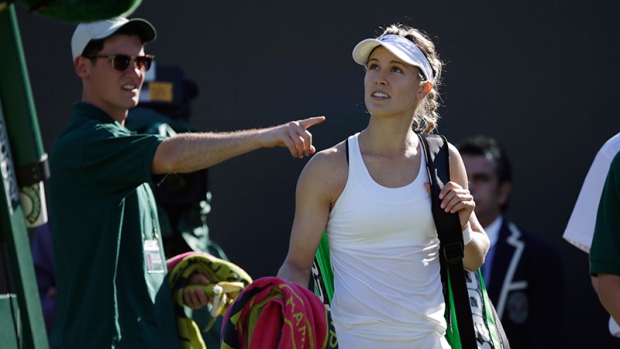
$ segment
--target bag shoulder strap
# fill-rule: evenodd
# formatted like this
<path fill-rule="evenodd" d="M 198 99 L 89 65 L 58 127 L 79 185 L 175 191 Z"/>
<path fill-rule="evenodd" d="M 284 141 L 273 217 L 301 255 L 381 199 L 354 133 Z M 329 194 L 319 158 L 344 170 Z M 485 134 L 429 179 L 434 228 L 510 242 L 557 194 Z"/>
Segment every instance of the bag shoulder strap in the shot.
<path fill-rule="evenodd" d="M 449 315 L 449 287 L 452 292 L 457 320 L 458 330 L 462 348 L 467 349 L 476 349 L 477 346 L 469 296 L 463 267 L 464 247 L 461 227 L 458 214 L 445 212 L 440 206 L 439 193 L 443 187 L 450 179 L 449 150 L 446 138 L 441 134 L 418 134 L 426 156 L 426 162 L 431 190 L 432 212 L 440 242 L 440 259 L 444 298 L 446 302 L 446 307 Z"/>
<path fill-rule="evenodd" d="M 446 138 L 442 135 L 436 134 L 424 134 L 420 137 L 425 152 L 427 169 L 431 186 L 432 200 L 432 210 L 441 245 L 446 248 L 445 255 L 447 261 L 462 262 L 463 254 L 463 241 L 460 222 L 458 215 L 449 213 L 440 208 L 440 201 L 438 195 L 441 190 L 450 179 L 449 151 Z"/>

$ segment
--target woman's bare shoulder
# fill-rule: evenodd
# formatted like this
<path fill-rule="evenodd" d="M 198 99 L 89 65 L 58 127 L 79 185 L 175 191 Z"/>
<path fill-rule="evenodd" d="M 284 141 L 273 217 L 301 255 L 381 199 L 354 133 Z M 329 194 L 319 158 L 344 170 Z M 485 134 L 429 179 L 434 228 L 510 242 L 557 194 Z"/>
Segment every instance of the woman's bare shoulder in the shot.
<path fill-rule="evenodd" d="M 320 167 L 318 168 L 327 167 L 347 167 L 346 148 L 345 140 L 331 147 L 318 152 L 311 158 L 307 165 L 307 166 Z"/>
<path fill-rule="evenodd" d="M 346 145 L 343 141 L 331 147 L 316 153 L 308 162 L 304 168 L 300 176 L 300 180 L 317 187 L 321 187 L 331 192 L 337 192 L 341 191 L 345 184 L 348 176 L 348 167 L 346 153 Z"/>

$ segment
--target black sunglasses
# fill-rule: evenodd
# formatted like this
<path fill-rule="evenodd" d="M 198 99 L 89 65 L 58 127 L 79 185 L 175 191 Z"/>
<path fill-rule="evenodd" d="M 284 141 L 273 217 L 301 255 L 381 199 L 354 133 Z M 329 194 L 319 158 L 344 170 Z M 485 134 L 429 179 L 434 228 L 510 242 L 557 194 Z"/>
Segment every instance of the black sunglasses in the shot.
<path fill-rule="evenodd" d="M 96 58 L 105 58 L 110 60 L 114 69 L 118 71 L 125 71 L 128 67 L 130 61 L 134 61 L 137 68 L 140 69 L 145 68 L 145 72 L 149 70 L 154 59 L 154 55 L 134 56 L 130 56 L 121 54 L 111 55 L 96 55 L 84 55 L 85 58 L 93 59 Z"/>

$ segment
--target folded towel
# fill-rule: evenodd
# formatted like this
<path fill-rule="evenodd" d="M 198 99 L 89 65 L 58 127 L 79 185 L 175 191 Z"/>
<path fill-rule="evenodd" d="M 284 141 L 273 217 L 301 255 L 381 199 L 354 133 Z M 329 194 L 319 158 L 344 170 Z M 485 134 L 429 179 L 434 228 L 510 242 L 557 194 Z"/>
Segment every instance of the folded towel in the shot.
<path fill-rule="evenodd" d="M 213 308 L 211 314 L 212 318 L 209 326 L 214 322 L 217 316 L 222 315 L 234 298 L 238 296 L 241 290 L 252 282 L 251 278 L 243 269 L 232 263 L 215 257 L 209 254 L 200 252 L 188 252 L 171 258 L 167 262 L 169 281 L 171 287 L 178 334 L 183 349 L 205 349 L 206 345 L 195 322 L 185 314 L 183 295 L 185 289 L 201 288 L 210 297 L 214 297 Z M 186 285 L 188 278 L 196 272 L 200 272 L 208 278 L 211 284 L 207 285 Z"/>
<path fill-rule="evenodd" d="M 242 291 L 225 313 L 222 331 L 222 349 L 307 349 L 334 348 L 338 347 L 336 335 L 330 315 L 323 303 L 313 292 L 301 286 L 276 277 L 265 277 L 256 280 Z"/>

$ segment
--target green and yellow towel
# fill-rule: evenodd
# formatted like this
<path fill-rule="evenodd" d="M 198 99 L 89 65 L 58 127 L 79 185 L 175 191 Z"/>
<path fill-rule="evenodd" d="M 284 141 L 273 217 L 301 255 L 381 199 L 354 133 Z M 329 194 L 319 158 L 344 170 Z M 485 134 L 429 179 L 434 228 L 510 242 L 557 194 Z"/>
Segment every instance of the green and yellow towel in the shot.
<path fill-rule="evenodd" d="M 177 325 L 177 330 L 183 349 L 204 349 L 206 346 L 196 323 L 185 314 L 183 295 L 184 289 L 202 288 L 207 295 L 214 298 L 211 325 L 217 316 L 222 315 L 242 289 L 252 283 L 251 277 L 240 267 L 230 262 L 215 257 L 209 254 L 200 252 L 189 252 L 175 256 L 167 261 L 169 281 L 172 292 L 174 309 Z M 203 286 L 187 285 L 188 277 L 197 272 L 202 273 L 210 280 L 211 284 Z"/>

